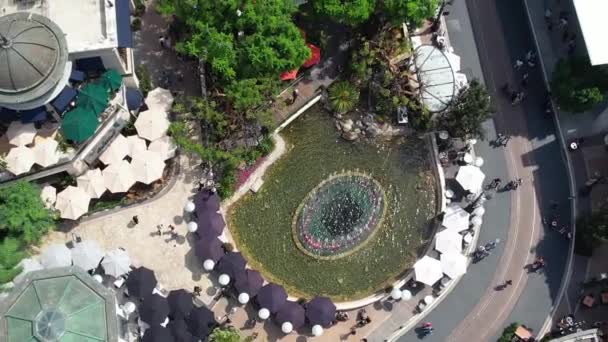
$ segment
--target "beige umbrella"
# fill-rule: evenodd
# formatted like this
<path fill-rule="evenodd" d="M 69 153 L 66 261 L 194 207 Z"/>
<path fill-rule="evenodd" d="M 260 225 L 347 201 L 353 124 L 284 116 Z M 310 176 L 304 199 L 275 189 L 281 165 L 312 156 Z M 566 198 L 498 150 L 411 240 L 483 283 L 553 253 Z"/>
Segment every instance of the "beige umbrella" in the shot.
<path fill-rule="evenodd" d="M 83 189 L 73 186 L 69 186 L 57 195 L 57 199 L 55 207 L 59 211 L 62 218 L 75 220 L 87 212 L 89 204 L 91 198 Z"/>
<path fill-rule="evenodd" d="M 128 155 L 132 157 L 134 157 L 137 153 L 142 151 L 146 151 L 147 149 L 146 141 L 136 135 L 133 135 L 126 138 L 128 146 Z"/>
<path fill-rule="evenodd" d="M 6 133 L 10 144 L 17 146 L 23 146 L 32 143 L 37 132 L 35 127 L 33 123 L 24 124 L 19 121 L 13 121 L 9 126 Z"/>
<path fill-rule="evenodd" d="M 104 182 L 106 187 L 110 192 L 115 193 L 127 192 L 131 186 L 135 184 L 135 179 L 132 167 L 127 161 L 123 160 L 118 163 L 111 164 L 102 171 Z"/>
<path fill-rule="evenodd" d="M 104 164 L 108 165 L 119 162 L 127 156 L 129 147 L 127 139 L 120 133 L 110 144 L 106 149 L 100 156 L 99 158 Z"/>
<path fill-rule="evenodd" d="M 57 195 L 56 188 L 50 185 L 46 185 L 42 188 L 40 196 L 41 199 L 44 203 L 46 207 L 51 207 L 55 204 L 57 197 Z"/>
<path fill-rule="evenodd" d="M 55 164 L 59 161 L 60 155 L 57 150 L 58 146 L 58 142 L 51 138 L 46 138 L 38 141 L 32 149 L 34 153 L 35 163 L 43 167 L 47 167 Z"/>
<path fill-rule="evenodd" d="M 149 144 L 148 150 L 158 153 L 162 159 L 166 160 L 172 158 L 175 154 L 176 146 L 170 136 L 165 136 L 161 138 L 153 141 Z"/>
<path fill-rule="evenodd" d="M 82 189 L 92 198 L 100 198 L 104 194 L 107 189 L 105 185 L 105 182 L 100 169 L 96 167 L 96 169 L 89 170 L 84 174 L 78 177 L 77 180 L 78 187 Z"/>
<path fill-rule="evenodd" d="M 137 119 L 134 124 L 139 136 L 148 140 L 155 140 L 160 138 L 165 135 L 170 124 L 166 112 L 158 108 L 153 108 L 139 114 Z"/>
<path fill-rule="evenodd" d="M 145 100 L 146 105 L 151 109 L 154 108 L 158 108 L 164 111 L 168 111 L 171 107 L 173 103 L 174 99 L 170 91 L 166 89 L 162 88 L 156 88 L 149 92 Z"/>
<path fill-rule="evenodd" d="M 157 153 L 150 151 L 142 151 L 135 155 L 131 163 L 132 168 L 134 172 L 136 181 L 146 184 L 150 184 L 162 177 L 165 165 L 164 160 Z"/>
<path fill-rule="evenodd" d="M 22 174 L 28 172 L 30 170 L 34 163 L 35 158 L 33 150 L 27 147 L 23 146 L 19 146 L 11 149 L 5 158 L 6 163 L 8 171 L 9 171 L 16 175 Z"/>

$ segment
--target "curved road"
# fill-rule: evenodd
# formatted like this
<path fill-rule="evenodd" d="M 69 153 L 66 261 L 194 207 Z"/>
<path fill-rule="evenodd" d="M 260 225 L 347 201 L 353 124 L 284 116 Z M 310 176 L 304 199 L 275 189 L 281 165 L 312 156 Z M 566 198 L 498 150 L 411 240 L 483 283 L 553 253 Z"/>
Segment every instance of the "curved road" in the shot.
<path fill-rule="evenodd" d="M 466 0 L 455 0 L 453 6 L 446 8 L 451 14 L 446 18 L 451 41 L 456 53 L 462 57 L 462 69 L 468 76 L 483 79 L 493 98 L 497 112 L 493 121 L 486 123 L 488 139 L 494 139 L 497 131 L 513 137 L 506 149 L 494 148 L 486 141 L 477 144 L 476 148 L 486 161 L 483 169 L 489 179 L 499 177 L 504 180 L 522 178 L 524 183 L 517 191 L 499 193 L 491 200 L 487 202 L 480 242 L 499 238 L 503 241 L 494 254 L 477 264 L 470 266 L 468 273 L 448 296 L 423 320 L 434 322 L 435 334 L 425 337 L 425 341 L 491 341 L 496 339 L 506 325 L 517 320 L 538 331 L 556 303 L 568 255 L 568 242 L 556 233 L 546 230 L 541 223 L 541 218 L 548 215 L 552 201 L 557 201 L 561 223 L 569 224 L 568 177 L 552 121 L 543 115 L 545 92 L 539 67 L 524 71 L 512 70 L 516 58 L 524 59 L 526 52 L 534 47 L 522 2 L 517 0 Z M 505 82 L 519 86 L 523 72 L 529 72 L 530 78 L 525 102 L 519 106 L 512 106 L 500 89 Z M 529 274 L 524 267 L 540 254 L 548 261 L 544 274 Z M 514 284 L 501 292 L 493 288 L 506 280 L 512 280 Z M 416 331 L 412 330 L 398 341 L 412 341 L 417 339 Z"/>

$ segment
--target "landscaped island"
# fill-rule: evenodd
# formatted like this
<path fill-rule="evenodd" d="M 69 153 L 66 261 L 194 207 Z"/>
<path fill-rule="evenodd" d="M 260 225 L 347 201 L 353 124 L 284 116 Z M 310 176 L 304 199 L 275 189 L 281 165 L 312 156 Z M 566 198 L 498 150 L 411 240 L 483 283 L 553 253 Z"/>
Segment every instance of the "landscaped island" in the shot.
<path fill-rule="evenodd" d="M 347 300 L 365 297 L 375 290 L 385 287 L 414 262 L 417 252 L 425 245 L 430 222 L 435 213 L 435 184 L 430 166 L 428 149 L 425 141 L 414 137 L 398 138 L 390 142 L 368 142 L 364 140 L 354 143 L 343 141 L 335 130 L 332 118 L 318 107 L 314 107 L 281 133 L 290 147 L 285 155 L 270 167 L 264 178 L 265 182 L 258 194 L 248 194 L 231 207 L 228 214 L 229 227 L 237 245 L 253 268 L 262 272 L 266 279 L 284 285 L 291 296 L 306 297 L 323 294 L 338 300 Z"/>

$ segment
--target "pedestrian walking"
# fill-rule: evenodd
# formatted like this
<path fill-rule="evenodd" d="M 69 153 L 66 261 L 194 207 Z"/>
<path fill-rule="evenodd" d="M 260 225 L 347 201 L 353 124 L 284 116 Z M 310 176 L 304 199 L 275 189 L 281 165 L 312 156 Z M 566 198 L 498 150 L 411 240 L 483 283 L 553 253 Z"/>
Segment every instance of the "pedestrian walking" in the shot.
<path fill-rule="evenodd" d="M 159 37 L 159 43 L 161 47 L 161 48 L 165 48 L 166 40 L 166 38 L 162 35 L 160 36 Z"/>
<path fill-rule="evenodd" d="M 193 292 L 193 296 L 197 297 L 201 296 L 202 292 L 202 288 L 199 286 L 194 286 Z"/>
<path fill-rule="evenodd" d="M 528 73 L 524 73 L 522 77 L 522 82 L 521 80 L 522 87 L 523 87 L 527 86 L 528 82 L 529 75 Z"/>
<path fill-rule="evenodd" d="M 551 23 L 552 14 L 552 10 L 549 8 L 548 7 L 545 11 L 544 15 L 546 23 L 548 24 Z"/>
<path fill-rule="evenodd" d="M 296 103 L 295 102 L 299 96 L 299 89 L 297 88 L 295 88 L 292 93 L 292 103 Z"/>
<path fill-rule="evenodd" d="M 568 25 L 568 21 L 565 17 L 561 17 L 559 21 L 558 27 L 561 31 L 561 29 L 566 29 Z"/>
<path fill-rule="evenodd" d="M 521 68 L 524 64 L 521 60 L 517 59 L 514 66 L 514 69 L 517 70 L 521 69 Z"/>
<path fill-rule="evenodd" d="M 139 219 L 137 215 L 135 215 L 132 217 L 132 221 L 134 224 L 135 225 L 139 224 Z"/>
<path fill-rule="evenodd" d="M 161 224 L 157 225 L 157 231 L 159 236 L 162 236 L 162 232 L 163 226 L 164 225 Z"/>
<path fill-rule="evenodd" d="M 503 139 L 501 141 L 501 145 L 504 147 L 506 147 L 511 138 L 510 136 L 503 136 Z"/>

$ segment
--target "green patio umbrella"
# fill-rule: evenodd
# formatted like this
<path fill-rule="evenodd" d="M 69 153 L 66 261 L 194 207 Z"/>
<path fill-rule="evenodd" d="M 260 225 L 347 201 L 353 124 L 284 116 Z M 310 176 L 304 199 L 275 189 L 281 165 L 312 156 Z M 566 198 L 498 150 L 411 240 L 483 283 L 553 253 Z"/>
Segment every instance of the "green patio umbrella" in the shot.
<path fill-rule="evenodd" d="M 120 87 L 122 83 L 122 77 L 115 69 L 110 69 L 103 73 L 99 80 L 99 84 L 101 85 L 110 92 L 117 91 Z"/>
<path fill-rule="evenodd" d="M 102 86 L 98 84 L 90 83 L 83 87 L 80 91 L 79 96 L 77 100 L 76 106 L 87 110 L 93 113 L 97 116 L 105 110 L 108 104 L 108 93 L 106 89 Z"/>
<path fill-rule="evenodd" d="M 79 143 L 84 141 L 93 135 L 98 125 L 98 121 L 96 115 L 91 111 L 81 107 L 77 107 L 64 115 L 61 125 L 62 132 L 65 138 L 73 141 Z"/>

